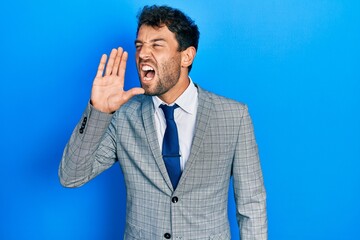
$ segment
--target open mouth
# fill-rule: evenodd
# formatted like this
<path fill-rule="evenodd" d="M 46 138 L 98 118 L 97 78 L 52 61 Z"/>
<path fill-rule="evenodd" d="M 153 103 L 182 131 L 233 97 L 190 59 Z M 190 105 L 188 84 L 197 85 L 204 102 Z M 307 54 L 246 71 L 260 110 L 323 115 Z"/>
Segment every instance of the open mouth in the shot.
<path fill-rule="evenodd" d="M 153 79 L 155 75 L 155 71 L 151 66 L 147 65 L 143 65 L 141 69 L 142 70 L 144 74 L 144 78 L 142 78 L 146 81 L 152 80 Z"/>

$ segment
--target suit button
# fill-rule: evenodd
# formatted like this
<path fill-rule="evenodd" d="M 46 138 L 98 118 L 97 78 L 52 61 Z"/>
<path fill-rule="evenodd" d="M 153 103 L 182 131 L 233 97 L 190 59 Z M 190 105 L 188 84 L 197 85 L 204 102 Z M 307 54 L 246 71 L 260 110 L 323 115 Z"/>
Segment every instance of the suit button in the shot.
<path fill-rule="evenodd" d="M 84 117 L 82 124 L 82 127 L 85 127 L 87 121 L 87 117 Z"/>
<path fill-rule="evenodd" d="M 176 196 L 172 198 L 172 202 L 175 203 L 179 202 L 178 201 L 178 196 L 177 198 Z"/>
<path fill-rule="evenodd" d="M 169 233 L 165 233 L 164 236 L 166 239 L 170 239 L 171 238 L 171 234 Z"/>
<path fill-rule="evenodd" d="M 82 134 L 84 131 L 84 129 L 82 128 L 79 129 L 80 134 Z"/>

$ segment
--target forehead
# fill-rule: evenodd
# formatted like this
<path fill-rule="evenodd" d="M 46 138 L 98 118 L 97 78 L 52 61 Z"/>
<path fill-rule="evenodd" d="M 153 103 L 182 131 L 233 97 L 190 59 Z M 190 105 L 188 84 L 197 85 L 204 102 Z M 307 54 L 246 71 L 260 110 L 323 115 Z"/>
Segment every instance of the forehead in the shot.
<path fill-rule="evenodd" d="M 176 41 L 175 34 L 169 30 L 167 26 L 165 25 L 164 25 L 160 27 L 155 27 L 147 25 L 142 25 L 139 29 L 137 36 L 137 41 L 143 41 L 145 42 L 150 41 L 156 39 L 162 39 L 166 41 Z"/>

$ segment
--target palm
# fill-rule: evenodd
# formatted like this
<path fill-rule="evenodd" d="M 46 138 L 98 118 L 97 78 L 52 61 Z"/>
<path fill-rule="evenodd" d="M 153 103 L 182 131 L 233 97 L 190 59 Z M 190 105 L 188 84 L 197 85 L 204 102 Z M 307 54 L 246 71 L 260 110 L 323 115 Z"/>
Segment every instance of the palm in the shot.
<path fill-rule="evenodd" d="M 120 77 L 112 76 L 105 76 L 103 77 L 96 77 L 94 80 L 92 89 L 91 100 L 95 107 L 102 111 L 107 112 L 112 112 L 117 110 L 119 106 L 119 101 L 124 93 L 123 89 L 123 85 L 121 83 L 122 79 Z"/>
<path fill-rule="evenodd" d="M 144 93 L 144 90 L 141 88 L 134 88 L 127 91 L 123 91 L 126 65 L 128 54 L 120 48 L 117 50 L 113 49 L 111 53 L 107 64 L 106 64 L 107 56 L 104 54 L 101 59 L 96 76 L 93 83 L 91 95 L 91 102 L 95 108 L 103 112 L 110 113 L 114 112 L 118 109 L 132 97 L 135 95 Z M 105 64 L 107 69 L 105 71 Z"/>

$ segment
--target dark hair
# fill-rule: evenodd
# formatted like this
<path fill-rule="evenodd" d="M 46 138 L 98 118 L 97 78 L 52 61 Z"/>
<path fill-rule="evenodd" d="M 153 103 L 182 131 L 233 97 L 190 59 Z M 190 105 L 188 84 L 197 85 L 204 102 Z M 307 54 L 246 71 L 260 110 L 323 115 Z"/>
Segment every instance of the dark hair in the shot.
<path fill-rule="evenodd" d="M 150 6 L 144 6 L 137 16 L 138 19 L 137 34 L 141 26 L 144 25 L 155 27 L 162 27 L 164 24 L 168 29 L 175 34 L 176 39 L 179 45 L 178 51 L 182 51 L 186 49 L 191 46 L 195 47 L 196 51 L 198 48 L 198 43 L 200 34 L 197 26 L 194 21 L 182 12 L 180 10 L 166 6 L 161 6 L 154 5 Z M 189 69 L 189 73 L 192 66 L 190 64 Z"/>

